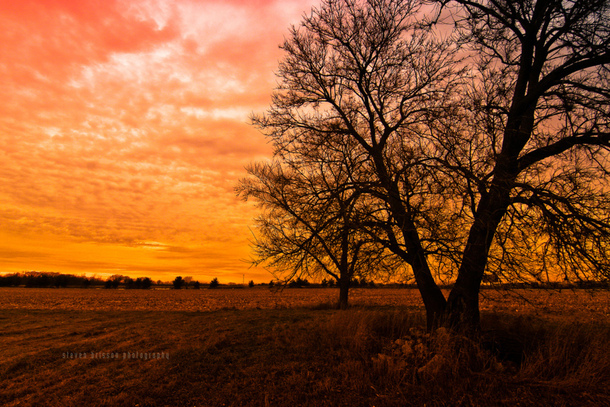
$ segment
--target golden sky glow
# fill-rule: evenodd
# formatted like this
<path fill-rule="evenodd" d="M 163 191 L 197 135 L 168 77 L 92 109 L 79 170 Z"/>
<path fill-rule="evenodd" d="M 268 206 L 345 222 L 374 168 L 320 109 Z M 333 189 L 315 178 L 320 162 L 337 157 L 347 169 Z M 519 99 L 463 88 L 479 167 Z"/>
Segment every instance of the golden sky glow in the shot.
<path fill-rule="evenodd" d="M 236 198 L 233 189 L 247 163 L 270 155 L 271 148 L 257 130 L 247 124 L 249 113 L 262 111 L 269 105 L 280 51 L 278 47 L 291 24 L 298 23 L 302 14 L 309 11 L 315 0 L 217 0 L 103 0 L 0 0 L 0 201 L 0 272 L 47 271 L 104 276 L 118 274 L 168 280 L 189 274 L 203 281 L 216 277 L 222 282 L 247 280 L 268 281 L 270 276 L 266 271 L 247 268 L 249 229 L 256 210 Z"/>

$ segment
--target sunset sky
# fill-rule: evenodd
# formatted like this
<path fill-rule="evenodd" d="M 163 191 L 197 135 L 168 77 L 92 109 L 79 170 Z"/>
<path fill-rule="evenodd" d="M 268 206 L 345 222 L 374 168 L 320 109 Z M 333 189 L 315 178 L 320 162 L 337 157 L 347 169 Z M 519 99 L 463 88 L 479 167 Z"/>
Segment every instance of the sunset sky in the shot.
<path fill-rule="evenodd" d="M 123 0 L 0 0 L 0 223 L 0 274 L 30 270 L 95 275 L 104 278 L 115 273 L 170 281 L 179 275 L 206 281 L 217 276 L 221 282 L 251 280 L 262 282 L 272 278 L 265 270 L 248 268 L 250 230 L 257 209 L 235 197 L 234 188 L 247 163 L 270 156 L 271 149 L 259 131 L 248 124 L 248 114 L 266 110 L 276 81 L 274 74 L 281 52 L 278 47 L 291 24 L 296 24 L 316 0 Z"/>

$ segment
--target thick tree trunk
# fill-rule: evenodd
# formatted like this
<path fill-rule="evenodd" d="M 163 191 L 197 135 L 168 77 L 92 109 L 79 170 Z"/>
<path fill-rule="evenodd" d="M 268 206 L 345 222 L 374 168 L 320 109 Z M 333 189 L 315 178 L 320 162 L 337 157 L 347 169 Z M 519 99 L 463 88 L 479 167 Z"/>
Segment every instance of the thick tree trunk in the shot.
<path fill-rule="evenodd" d="M 423 249 L 417 239 L 417 248 L 410 249 L 415 253 L 410 263 L 413 270 L 417 285 L 425 307 L 427 316 L 427 328 L 429 331 L 438 327 L 445 313 L 446 307 L 446 300 L 440 289 L 434 280 L 425 257 Z"/>
<path fill-rule="evenodd" d="M 339 293 L 339 303 L 338 305 L 340 309 L 344 310 L 348 308 L 348 297 L 349 291 L 350 279 L 346 276 L 341 275 L 341 276 L 338 282 L 340 292 Z"/>
<path fill-rule="evenodd" d="M 481 283 L 487 263 L 489 253 L 496 231 L 510 204 L 510 193 L 516 172 L 510 170 L 512 161 L 500 156 L 489 192 L 482 197 L 477 208 L 474 221 L 470 230 L 455 284 L 447 300 L 447 304 L 444 314 L 442 324 L 452 329 L 461 331 L 465 333 L 472 333 L 480 330 L 479 293 Z"/>
<path fill-rule="evenodd" d="M 438 326 L 445 312 L 446 300 L 440 289 L 434 280 L 426 258 L 425 251 L 421 244 L 421 239 L 402 199 L 398 185 L 389 175 L 385 164 L 383 155 L 380 151 L 373 155 L 378 176 L 387 193 L 387 202 L 392 216 L 400 227 L 406 251 L 406 261 L 411 267 L 427 313 L 427 329 L 431 330 Z"/>
<path fill-rule="evenodd" d="M 443 325 L 457 331 L 467 334 L 472 334 L 480 331 L 479 291 L 474 289 L 467 289 L 460 287 L 457 289 L 453 289 L 450 294 L 443 319 Z"/>

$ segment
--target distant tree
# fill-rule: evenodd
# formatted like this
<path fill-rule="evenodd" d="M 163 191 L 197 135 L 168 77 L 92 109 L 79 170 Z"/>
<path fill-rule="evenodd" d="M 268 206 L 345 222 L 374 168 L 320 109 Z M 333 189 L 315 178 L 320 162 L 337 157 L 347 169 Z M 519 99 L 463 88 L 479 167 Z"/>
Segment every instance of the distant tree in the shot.
<path fill-rule="evenodd" d="M 125 277 L 123 280 L 123 282 L 125 286 L 126 289 L 131 289 L 140 288 L 138 287 L 137 286 L 135 280 L 130 277 Z"/>
<path fill-rule="evenodd" d="M 181 289 L 184 284 L 184 281 L 182 277 L 181 276 L 177 276 L 173 282 L 173 288 L 176 289 Z"/>
<path fill-rule="evenodd" d="M 184 284 L 185 288 L 188 288 L 193 280 L 193 277 L 191 276 L 188 276 L 184 277 Z"/>
<path fill-rule="evenodd" d="M 268 285 L 270 287 L 268 288 L 273 288 L 275 284 L 273 280 L 271 280 Z"/>
<path fill-rule="evenodd" d="M 296 280 L 323 275 L 336 279 L 340 288 L 338 304 L 341 309 L 347 308 L 350 283 L 353 276 L 367 270 L 378 273 L 388 272 L 396 267 L 396 256 L 382 247 L 364 230 L 365 225 L 360 221 L 379 209 L 364 198 L 359 188 L 349 185 L 356 178 L 363 175 L 356 169 L 365 166 L 350 144 L 338 142 L 334 149 L 315 152 L 308 150 L 305 157 L 291 151 L 282 156 L 284 162 L 258 163 L 247 168 L 251 177 L 241 180 L 237 190 L 242 197 L 256 199 L 264 213 L 256 219 L 256 235 L 252 244 L 255 254 L 253 264 L 265 264 L 279 280 L 287 281 L 290 287 L 303 286 Z"/>
<path fill-rule="evenodd" d="M 53 285 L 58 288 L 60 287 L 64 288 L 68 286 L 69 278 L 70 276 L 62 274 L 58 274 L 54 276 L 53 277 Z"/>
<path fill-rule="evenodd" d="M 152 285 L 152 280 L 148 277 L 138 277 L 135 281 L 134 286 L 135 284 L 135 288 L 142 289 L 149 289 Z"/>
<path fill-rule="evenodd" d="M 220 284 L 218 280 L 218 278 L 214 277 L 209 284 L 209 288 L 212 289 L 218 288 Z"/>
<path fill-rule="evenodd" d="M 248 284 L 248 286 L 251 288 L 255 286 L 253 285 L 255 285 L 253 280 L 250 280 Z"/>
<path fill-rule="evenodd" d="M 289 287 L 298 288 L 300 288 L 310 286 L 310 282 L 306 279 L 302 279 L 301 277 L 297 277 L 296 279 L 290 281 L 288 284 Z"/>
<path fill-rule="evenodd" d="M 200 283 L 199 281 L 195 281 L 193 284 L 193 289 L 200 289 Z"/>
<path fill-rule="evenodd" d="M 28 287 L 45 288 L 51 286 L 53 282 L 53 277 L 48 274 L 50 273 L 38 272 L 26 272 L 25 275 L 25 286 Z"/>
<path fill-rule="evenodd" d="M 0 277 L 0 286 L 8 287 L 9 286 L 19 286 L 21 283 L 22 278 L 19 274 L 15 273 L 16 274 L 9 274 L 1 276 Z"/>
<path fill-rule="evenodd" d="M 124 281 L 125 277 L 121 275 L 116 274 L 108 278 L 109 283 L 110 287 L 108 288 L 112 288 L 117 289 L 122 282 Z"/>

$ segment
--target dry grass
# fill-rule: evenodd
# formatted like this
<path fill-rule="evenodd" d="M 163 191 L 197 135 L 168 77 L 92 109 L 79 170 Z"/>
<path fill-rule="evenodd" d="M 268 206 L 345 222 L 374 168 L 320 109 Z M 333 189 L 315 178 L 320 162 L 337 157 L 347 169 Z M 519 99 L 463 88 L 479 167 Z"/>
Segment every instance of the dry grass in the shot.
<path fill-rule="evenodd" d="M 610 322 L 604 316 L 565 320 L 513 312 L 483 313 L 484 336 L 474 341 L 442 330 L 431 336 L 424 332 L 424 316 L 419 310 L 403 306 L 363 306 L 344 311 L 333 310 L 328 302 L 315 306 L 194 312 L 0 309 L 0 405 L 15 406 L 136 406 L 281 406 L 285 405 L 448 406 L 610 405 L 610 355 L 607 351 L 610 334 Z M 123 357 L 128 352 L 167 353 L 169 358 L 143 360 Z M 119 354 L 117 359 L 91 357 L 91 353 Z M 85 358 L 64 358 L 65 353 L 85 353 Z"/>
<path fill-rule="evenodd" d="M 279 309 L 297 307 L 315 307 L 321 304 L 335 304 L 338 298 L 338 288 L 287 289 L 282 291 L 272 291 L 265 287 L 257 287 L 252 289 L 182 290 L 117 290 L 69 288 L 65 289 L 0 287 L 0 309 L 24 309 L 124 311 L 211 311 L 225 309 Z M 568 316 L 580 319 L 596 319 L 600 317 L 610 317 L 610 295 L 608 291 L 573 290 L 565 289 L 560 291 L 552 290 L 519 289 L 508 291 L 486 289 L 481 291 L 481 311 L 505 312 L 517 315 L 535 314 L 547 317 L 556 316 L 563 318 Z M 423 309 L 423 304 L 417 289 L 395 289 L 391 288 L 365 289 L 350 289 L 350 304 L 358 306 L 393 306 Z"/>

